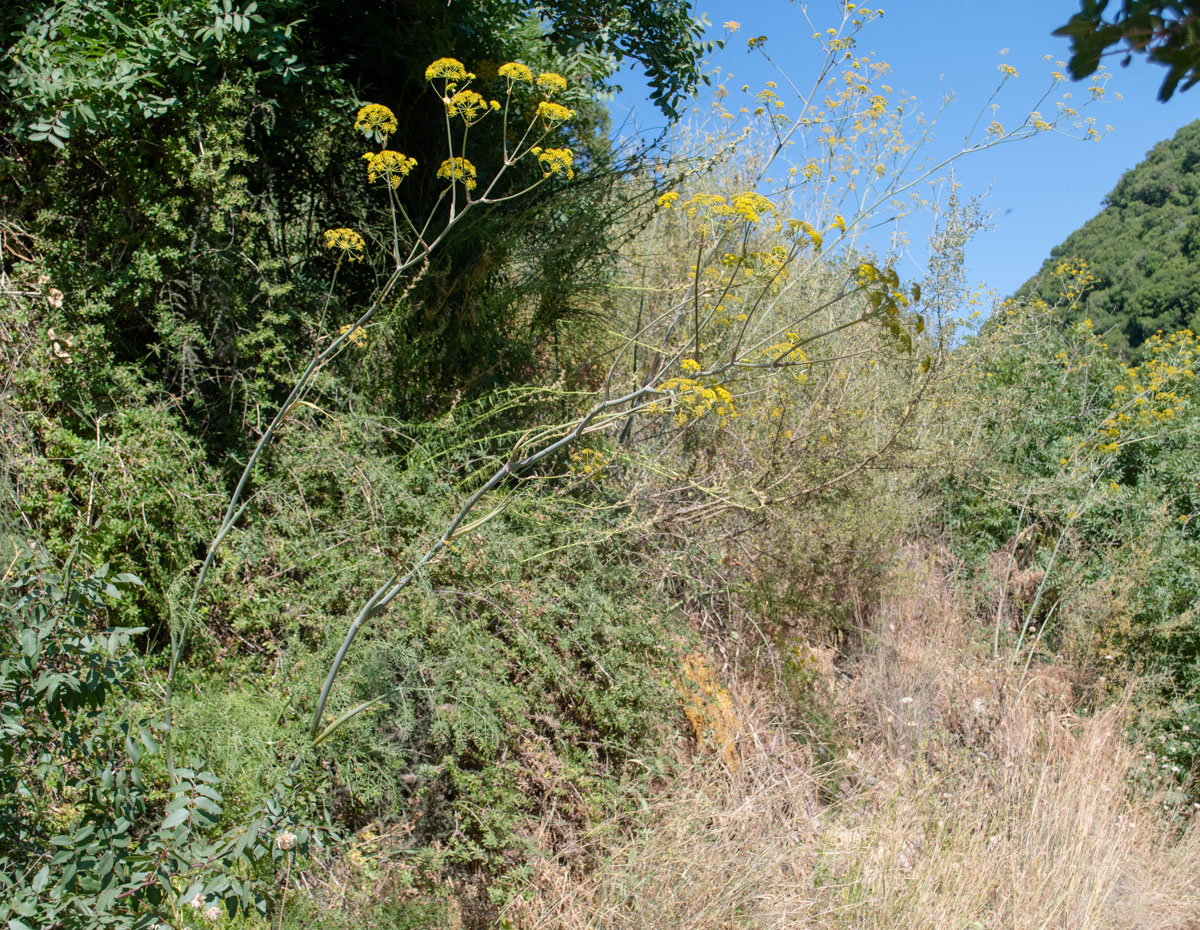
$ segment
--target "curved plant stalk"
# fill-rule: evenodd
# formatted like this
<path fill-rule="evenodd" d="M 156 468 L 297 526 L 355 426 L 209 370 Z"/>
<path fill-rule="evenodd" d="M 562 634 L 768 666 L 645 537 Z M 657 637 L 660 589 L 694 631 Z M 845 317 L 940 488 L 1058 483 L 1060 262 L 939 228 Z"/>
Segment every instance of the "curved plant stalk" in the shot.
<path fill-rule="evenodd" d="M 265 451 L 293 410 L 300 405 L 308 405 L 305 397 L 321 368 L 340 353 L 354 334 L 369 323 L 407 274 L 414 271 L 399 299 L 408 295 L 429 266 L 430 257 L 473 207 L 494 202 L 491 194 L 507 171 L 530 152 L 551 130 L 544 125 L 536 141 L 526 144 L 539 123 L 536 115 L 529 123 L 520 141 L 511 153 L 506 150 L 500 167 L 480 197 L 473 197 L 464 183 L 461 203 L 458 178 L 450 178 L 448 187 L 437 199 L 419 230 L 396 198 L 393 184 L 385 177 L 392 220 L 392 252 L 394 267 L 370 305 L 322 349 L 313 355 L 254 447 L 243 469 L 193 584 L 188 602 L 178 627 L 171 630 L 170 658 L 164 693 L 164 757 L 171 785 L 176 783 L 172 737 L 172 710 L 175 681 L 199 599 L 219 548 L 246 510 L 250 500 L 242 500 L 249 482 Z M 449 158 L 455 157 L 451 106 L 444 90 L 441 97 L 446 104 L 445 120 Z M 449 213 L 436 235 L 429 237 L 429 232 L 448 193 Z M 406 255 L 402 255 L 401 227 L 397 213 L 414 236 Z M 459 149 L 465 159 L 468 123 L 464 128 Z M 520 193 L 526 193 L 544 183 L 550 175 L 546 175 Z M 503 118 L 507 124 L 511 93 L 505 102 Z"/>
<path fill-rule="evenodd" d="M 629 437 L 633 416 L 660 396 L 686 359 L 690 378 L 699 384 L 755 372 L 782 372 L 802 358 L 801 348 L 863 323 L 880 323 L 913 351 L 913 337 L 904 331 L 896 274 L 871 267 L 875 278 L 847 282 L 830 300 L 799 314 L 779 314 L 779 308 L 824 261 L 820 238 L 809 224 L 811 247 L 794 239 L 773 280 L 758 290 L 726 355 L 702 369 L 708 335 L 721 300 L 737 289 L 754 226 L 713 222 L 699 238 L 693 275 L 679 301 L 627 338 L 617 352 L 595 403 L 571 425 L 551 430 L 537 450 L 523 455 L 529 437 L 518 440 L 508 458 L 464 500 L 435 540 L 405 572 L 394 574 L 369 597 L 352 621 L 326 675 L 310 724 L 310 736 L 324 740 L 343 722 L 371 705 L 361 705 L 322 728 L 325 707 L 349 650 L 362 627 L 381 614 L 454 539 L 496 518 L 512 496 L 481 517 L 471 518 L 484 498 L 590 432 L 623 426 L 622 437 Z M 378 299 L 360 317 L 355 327 L 367 322 L 407 270 L 425 259 L 473 204 L 498 202 L 522 194 L 492 197 L 501 173 L 536 147 L 528 142 L 540 119 L 536 115 L 510 151 L 507 130 L 511 87 L 504 107 L 505 143 L 503 167 L 479 198 L 473 199 L 464 177 L 461 205 L 456 175 L 419 232 L 405 215 L 404 220 L 417 236 L 406 260 L 395 247 L 397 265 Z M 1028 122 L 1009 132 L 992 133 L 931 165 L 909 173 L 917 150 L 910 151 L 881 191 L 868 184 L 850 199 L 855 208 L 829 243 L 831 249 L 848 242 L 893 202 L 929 180 L 961 156 L 1042 131 Z M 809 94 L 799 93 L 802 115 L 784 132 L 771 120 L 777 143 L 757 172 L 757 184 L 804 127 L 827 127 L 834 119 L 815 106 L 822 89 L 863 23 L 847 9 L 833 40 L 822 40 L 824 56 Z M 352 328 L 315 357 L 253 451 L 198 578 L 189 610 L 190 615 L 217 548 L 246 506 L 239 501 L 253 468 L 290 409 L 301 400 L 317 370 L 343 346 Z M 868 307 L 863 313 L 804 333 L 787 352 L 765 359 L 782 334 L 809 326 L 823 310 L 849 300 L 866 300 Z M 657 341 L 652 362 L 635 386 L 622 391 L 614 385 L 620 357 Z M 740 251 L 726 277 L 715 286 L 701 282 L 702 269 L 728 263 L 731 237 L 740 233 Z M 451 166 L 466 154 L 466 129 L 456 154 L 448 89 L 445 94 L 447 143 Z M 425 238 L 435 215 L 447 194 L 449 216 L 439 235 Z M 851 102 L 851 112 L 835 117 L 844 121 L 868 114 L 866 100 Z M 870 458 L 818 487 L 824 487 L 868 466 Z M 172 678 L 187 627 L 173 645 Z M 871 457 L 882 455 L 899 437 L 895 431 Z M 677 326 L 690 316 L 690 333 L 677 340 Z M 915 410 L 910 403 L 901 418 L 901 429 Z M 647 339 L 666 320 L 668 324 L 656 339 Z M 782 281 L 784 268 L 797 270 L 788 281 Z M 400 226 L 393 214 L 393 237 L 398 240 Z M 930 128 L 924 127 L 920 140 L 928 141 Z M 776 502 L 796 495 L 775 494 Z"/>

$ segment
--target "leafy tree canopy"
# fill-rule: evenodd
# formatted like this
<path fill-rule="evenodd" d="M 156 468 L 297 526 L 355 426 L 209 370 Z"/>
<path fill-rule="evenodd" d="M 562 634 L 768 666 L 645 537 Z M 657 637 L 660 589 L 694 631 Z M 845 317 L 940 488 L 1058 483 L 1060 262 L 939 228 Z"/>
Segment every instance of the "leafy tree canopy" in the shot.
<path fill-rule="evenodd" d="M 314 81 L 316 63 L 367 88 L 384 74 L 365 72 L 361 66 L 372 62 L 371 50 L 384 38 L 396 39 L 386 51 L 390 72 L 420 48 L 422 61 L 432 40 L 455 40 L 437 50 L 465 53 L 460 44 L 493 44 L 524 21 L 541 20 L 540 41 L 560 55 L 580 54 L 608 59 L 589 75 L 601 84 L 616 64 L 627 58 L 638 63 L 647 77 L 653 101 L 670 117 L 701 79 L 701 57 L 713 45 L 702 41 L 703 23 L 692 16 L 688 0 L 646 0 L 605 2 L 502 0 L 434 5 L 417 0 L 387 3 L 305 3 L 294 0 L 175 0 L 169 3 L 97 3 L 84 0 L 17 1 L 0 14 L 0 34 L 4 35 L 10 64 L 0 79 L 0 92 L 7 91 L 10 127 L 61 147 L 74 128 L 105 129 L 163 115 L 186 98 L 186 88 L 240 72 L 268 73 L 283 83 Z"/>
<path fill-rule="evenodd" d="M 1052 271 L 1064 260 L 1085 260 L 1094 279 L 1092 290 L 1073 313 L 1073 320 L 1090 318 L 1098 332 L 1108 332 L 1107 341 L 1118 352 L 1136 348 L 1157 330 L 1200 329 L 1200 120 L 1182 127 L 1173 139 L 1158 143 L 1141 163 L 1124 175 L 1106 199 L 1104 209 L 1052 251 L 1040 274 L 1024 284 L 1018 294 L 1053 302 L 1059 285 Z"/>
<path fill-rule="evenodd" d="M 539 341 L 561 320 L 588 311 L 587 295 L 606 270 L 613 187 L 621 174 L 612 164 L 605 109 L 596 99 L 622 60 L 640 62 L 659 105 L 668 114 L 697 85 L 706 44 L 685 0 L 582 4 L 574 0 L 200 0 L 16 0 L 0 6 L 0 192 L 6 219 L 38 240 L 41 259 L 65 298 L 71 333 L 90 327 L 88 358 L 134 366 L 142 379 L 181 399 L 196 433 L 204 433 L 216 459 L 231 437 L 214 414 L 267 402 L 292 379 L 291 358 L 307 351 L 327 312 L 335 316 L 370 292 L 375 278 L 362 266 L 344 272 L 332 301 L 326 301 L 329 267 L 320 247 L 322 230 L 343 227 L 384 228 L 386 204 L 366 183 L 362 149 L 346 130 L 362 102 L 380 103 L 399 115 L 393 140 L 422 166 L 436 166 L 445 156 L 444 108 L 425 80 L 425 66 L 447 53 L 470 63 L 482 92 L 502 93 L 497 66 L 512 59 L 565 75 L 571 87 L 560 100 L 579 115 L 554 138 L 574 153 L 582 176 L 574 184 L 547 184 L 534 195 L 497 203 L 460 225 L 393 318 L 392 370 L 373 372 L 369 394 L 390 410 L 525 376 Z M 494 174 L 503 148 L 499 122 L 472 130 L 472 158 L 482 175 Z M 405 207 L 423 215 L 442 189 L 431 170 L 400 190 Z M 514 192 L 541 179 L 537 170 L 523 166 L 508 176 Z"/>
<path fill-rule="evenodd" d="M 1161 101 L 1169 100 L 1177 88 L 1188 89 L 1200 80 L 1200 3 L 1193 0 L 1122 0 L 1119 11 L 1109 12 L 1109 0 L 1082 0 L 1081 11 L 1053 34 L 1070 37 L 1072 52 L 1069 65 L 1073 78 L 1080 79 L 1094 73 L 1105 55 L 1124 53 L 1124 64 L 1128 64 L 1135 52 L 1169 69 L 1158 94 Z"/>

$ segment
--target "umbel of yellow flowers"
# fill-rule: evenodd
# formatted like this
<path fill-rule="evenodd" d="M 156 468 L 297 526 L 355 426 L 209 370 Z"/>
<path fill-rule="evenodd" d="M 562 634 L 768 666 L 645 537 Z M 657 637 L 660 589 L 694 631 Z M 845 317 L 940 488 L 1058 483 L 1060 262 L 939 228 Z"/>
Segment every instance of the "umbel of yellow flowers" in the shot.
<path fill-rule="evenodd" d="M 381 180 L 396 189 L 417 165 L 416 159 L 386 148 L 387 138 L 397 131 L 398 123 L 394 112 L 384 105 L 374 103 L 363 106 L 358 112 L 354 128 L 386 146 L 382 151 L 365 153 L 369 183 Z M 486 99 L 481 94 L 462 85 L 470 83 L 477 77 L 455 58 L 439 58 L 427 67 L 424 77 L 431 83 L 442 81 L 442 98 L 448 116 L 461 117 L 468 126 L 501 109 L 499 101 Z M 515 84 L 532 84 L 548 98 L 538 102 L 536 116 L 542 120 L 545 129 L 550 130 L 575 117 L 575 110 L 547 99 L 568 87 L 563 75 L 545 71 L 535 76 L 529 67 L 519 62 L 510 62 L 499 66 L 498 75 L 507 81 L 510 95 Z M 565 148 L 542 148 L 535 145 L 530 151 L 538 160 L 544 178 L 562 173 L 569 179 L 574 177 L 572 150 Z M 443 161 L 437 171 L 437 177 L 462 184 L 469 190 L 477 188 L 477 170 L 465 156 L 454 156 Z"/>
<path fill-rule="evenodd" d="M 383 179 L 394 188 L 398 187 L 403 179 L 417 166 L 416 160 L 394 151 L 384 150 L 377 153 L 367 153 L 362 157 L 367 161 L 368 181 L 373 182 L 379 179 Z"/>
<path fill-rule="evenodd" d="M 381 135 L 385 137 L 394 134 L 398 127 L 397 120 L 393 112 L 388 107 L 378 104 L 369 104 L 359 109 L 354 128 L 368 135 Z"/>
<path fill-rule="evenodd" d="M 568 148 L 542 148 L 538 146 L 533 146 L 530 151 L 537 158 L 543 173 L 543 177 L 561 173 L 565 174 L 568 179 L 574 179 L 573 166 L 574 153 Z"/>
<path fill-rule="evenodd" d="M 477 185 L 477 174 L 475 166 L 468 160 L 462 157 L 455 157 L 443 161 L 437 172 L 437 177 L 462 183 L 467 190 L 473 190 Z"/>
<path fill-rule="evenodd" d="M 368 183 L 382 181 L 394 190 L 418 165 L 416 159 L 387 147 L 388 138 L 398 132 L 398 121 L 394 112 L 385 105 L 370 102 L 358 110 L 353 128 L 382 145 L 381 151 L 364 153 Z M 426 68 L 425 77 L 431 83 L 442 81 L 441 95 L 448 117 L 461 117 L 468 127 L 502 108 L 498 100 L 487 100 L 479 93 L 465 86 L 477 77 L 455 58 L 439 58 Z M 563 91 L 568 87 L 566 79 L 557 73 L 545 72 L 535 75 L 529 67 L 519 62 L 508 62 L 498 69 L 498 75 L 506 80 L 510 96 L 516 84 L 528 84 L 540 91 L 545 98 L 538 103 L 535 118 L 540 119 L 547 131 L 573 118 L 576 111 L 548 99 L 554 94 Z M 546 148 L 534 145 L 528 152 L 536 158 L 544 178 L 561 174 L 573 179 L 574 154 L 568 147 Z M 359 233 L 346 227 L 324 231 L 325 247 L 340 253 L 339 257 L 361 262 L 365 254 L 365 241 Z M 466 156 L 453 156 L 444 160 L 435 175 L 451 184 L 460 183 L 469 192 L 478 186 L 478 170 Z"/>
<path fill-rule="evenodd" d="M 324 231 L 325 247 L 331 249 L 339 251 L 351 261 L 361 261 L 365 252 L 365 243 L 363 237 L 355 231 L 347 228 L 337 228 Z"/>

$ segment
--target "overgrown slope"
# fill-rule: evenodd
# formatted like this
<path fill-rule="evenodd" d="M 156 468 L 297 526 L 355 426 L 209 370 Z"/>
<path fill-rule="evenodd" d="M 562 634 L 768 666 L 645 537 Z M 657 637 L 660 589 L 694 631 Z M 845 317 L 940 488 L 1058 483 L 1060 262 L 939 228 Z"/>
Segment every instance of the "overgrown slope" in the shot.
<path fill-rule="evenodd" d="M 1200 120 L 1182 127 L 1172 139 L 1158 143 L 1137 166 L 1125 173 L 1105 200 L 1104 209 L 1052 250 L 1040 274 L 1022 286 L 1017 295 L 1055 302 L 1057 290 L 1051 272 L 1064 261 L 1086 261 L 1095 279 L 1086 299 L 1073 308 L 1066 321 L 1074 323 L 1087 317 L 1119 353 L 1138 347 L 1155 332 L 1200 328 L 1200 175 Z"/>

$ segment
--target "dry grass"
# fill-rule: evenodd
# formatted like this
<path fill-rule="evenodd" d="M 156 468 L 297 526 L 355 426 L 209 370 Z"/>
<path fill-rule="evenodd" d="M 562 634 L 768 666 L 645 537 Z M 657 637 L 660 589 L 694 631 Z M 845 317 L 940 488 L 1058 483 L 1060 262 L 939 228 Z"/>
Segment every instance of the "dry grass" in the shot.
<path fill-rule="evenodd" d="M 756 750 L 757 757 L 731 771 L 720 762 L 721 752 L 674 781 L 669 791 L 630 822 L 604 824 L 591 839 L 603 860 L 584 876 L 546 864 L 541 870 L 535 899 L 511 904 L 506 917 L 516 928 L 670 928 L 680 930 L 750 926 L 770 930 L 811 925 L 813 901 L 811 874 L 817 822 L 816 784 L 803 754 L 773 755 Z"/>
<path fill-rule="evenodd" d="M 952 591 L 932 561 L 914 555 L 878 617 L 874 640 L 853 665 L 828 684 L 829 699 L 856 730 L 858 744 L 841 763 L 853 775 L 840 783 L 846 795 L 834 806 L 817 804 L 819 773 L 802 751 L 788 749 L 761 717 L 770 695 L 733 694 L 733 707 L 742 717 L 738 765 L 731 768 L 714 752 L 677 778 L 654 805 L 632 820 L 603 824 L 591 836 L 591 868 L 585 872 L 544 865 L 528 899 L 513 904 L 505 915 L 513 928 L 731 930 L 735 928 L 1072 928 L 1200 928 L 1200 830 L 1177 834 L 1144 796 L 1129 788 L 1137 753 L 1126 743 L 1120 707 L 1086 720 L 1071 711 L 1070 670 L 1052 665 L 1023 676 L 1011 661 L 996 662 L 971 620 L 959 615 Z"/>

